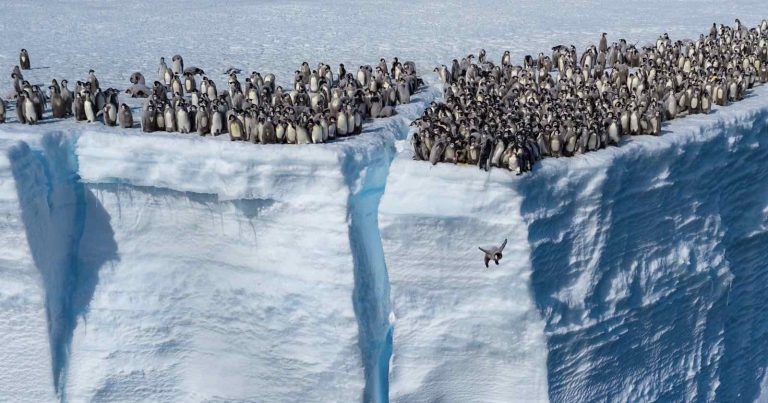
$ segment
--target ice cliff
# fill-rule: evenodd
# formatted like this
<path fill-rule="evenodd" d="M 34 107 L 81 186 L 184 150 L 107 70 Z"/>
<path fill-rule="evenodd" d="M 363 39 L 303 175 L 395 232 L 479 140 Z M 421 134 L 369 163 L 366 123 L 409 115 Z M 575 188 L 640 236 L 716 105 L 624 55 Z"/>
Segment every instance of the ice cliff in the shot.
<path fill-rule="evenodd" d="M 406 141 L 409 123 L 439 92 L 431 87 L 393 118 L 373 123 L 362 136 L 326 146 L 258 146 L 170 135 L 118 134 L 83 125 L 0 126 L 0 345 L 0 401 L 328 401 L 463 402 L 639 400 L 752 401 L 760 394 L 768 360 L 768 324 L 762 299 L 768 287 L 763 263 L 767 242 L 768 92 L 764 87 L 739 104 L 670 123 L 662 137 L 632 137 L 622 146 L 575 158 L 543 161 L 533 173 L 520 177 L 498 170 L 487 173 L 468 167 L 411 162 Z M 478 246 L 501 242 L 510 239 L 501 266 L 484 269 Z"/>

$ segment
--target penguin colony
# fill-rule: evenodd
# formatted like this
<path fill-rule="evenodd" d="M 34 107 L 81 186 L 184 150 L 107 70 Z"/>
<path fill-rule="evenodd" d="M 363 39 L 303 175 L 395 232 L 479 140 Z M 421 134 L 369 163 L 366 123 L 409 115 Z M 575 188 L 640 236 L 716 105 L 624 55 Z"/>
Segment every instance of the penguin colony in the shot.
<path fill-rule="evenodd" d="M 375 69 L 369 65 L 360 66 L 354 75 L 340 63 L 335 77 L 329 65 L 320 62 L 314 71 L 305 61 L 295 73 L 292 87 L 288 92 L 276 84 L 274 74 L 263 75 L 255 71 L 241 83 L 237 76 L 239 69 L 228 69 L 227 88 L 219 92 L 215 83 L 207 77 L 201 68 L 185 67 L 182 56 L 174 55 L 170 68 L 161 57 L 157 80 L 149 88 L 142 73 L 136 72 L 130 76 L 131 86 L 124 92 L 133 97 L 147 98 L 141 109 L 140 126 L 143 132 L 164 131 L 217 136 L 228 132 L 231 140 L 267 144 L 279 143 L 296 144 L 323 143 L 336 138 L 360 134 L 364 119 L 393 116 L 396 105 L 410 102 L 410 98 L 424 82 L 417 77 L 415 63 L 407 61 L 402 63 L 395 57 L 390 68 L 385 59 L 381 58 Z M 21 70 L 29 69 L 29 54 L 23 49 L 20 56 L 21 68 L 17 65 L 11 75 L 18 122 L 35 125 L 41 118 L 49 100 L 53 119 L 73 116 L 76 121 L 95 122 L 100 119 L 107 126 L 133 127 L 134 121 L 131 109 L 118 101 L 118 90 L 111 88 L 102 90 L 94 71 L 90 70 L 85 81 L 77 81 L 73 92 L 68 87 L 68 81 L 52 79 L 48 98 L 39 87 L 24 80 Z M 5 105 L 0 99 L 0 123 L 5 121 Z M 196 76 L 203 76 L 198 86 Z"/>
<path fill-rule="evenodd" d="M 432 103 L 412 125 L 417 128 L 411 139 L 415 160 L 450 163 L 475 164 L 486 172 L 492 167 L 505 168 L 518 174 L 531 170 L 535 162 L 545 157 L 569 157 L 617 144 L 624 135 L 660 135 L 662 122 L 686 115 L 709 112 L 713 103 L 722 106 L 742 99 L 755 84 L 768 82 L 768 21 L 763 20 L 759 26 L 748 30 L 737 18 L 735 27 L 713 24 L 707 35 L 702 35 L 696 40 L 672 41 L 667 34 L 660 36 L 654 44 L 638 48 L 622 40 L 609 46 L 604 32 L 597 47 L 591 45 L 578 57 L 575 47 L 555 46 L 550 57 L 540 53 L 537 58 L 526 56 L 522 65 L 511 65 L 509 51 L 505 52 L 499 66 L 488 60 L 484 50 L 480 50 L 475 63 L 471 54 L 459 61 L 454 59 L 450 69 L 444 65 L 435 69 L 443 84 L 445 103 Z"/>

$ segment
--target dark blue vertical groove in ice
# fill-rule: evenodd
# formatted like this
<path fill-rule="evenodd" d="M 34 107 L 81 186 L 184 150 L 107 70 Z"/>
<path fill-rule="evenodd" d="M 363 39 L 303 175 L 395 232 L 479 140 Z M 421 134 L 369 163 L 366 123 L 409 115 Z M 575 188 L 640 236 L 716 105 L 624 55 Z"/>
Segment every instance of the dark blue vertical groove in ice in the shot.
<path fill-rule="evenodd" d="M 79 180 L 71 139 L 61 134 L 49 134 L 42 137 L 42 150 L 32 150 L 26 143 L 22 143 L 10 150 L 9 154 L 28 243 L 35 265 L 40 272 L 45 293 L 45 302 L 51 358 L 51 366 L 54 390 L 62 401 L 66 401 L 66 382 L 70 347 L 78 318 L 86 314 L 98 280 L 98 270 L 108 262 L 118 259 L 114 234 L 109 224 L 110 217 L 94 196 Z"/>
<path fill-rule="evenodd" d="M 411 99 L 412 103 L 398 107 L 398 115 L 386 121 L 387 126 L 363 135 L 378 144 L 358 148 L 347 148 L 342 163 L 342 171 L 350 191 L 348 205 L 349 238 L 353 257 L 355 284 L 353 295 L 353 307 L 358 320 L 359 334 L 358 338 L 365 372 L 365 387 L 362 402 L 385 403 L 389 401 L 389 367 L 394 348 L 393 341 L 394 328 L 388 319 L 391 311 L 389 281 L 378 221 L 380 202 L 385 190 L 390 168 L 396 153 L 394 141 L 406 139 L 410 130 L 410 122 L 421 114 L 428 104 L 440 95 L 440 87 L 425 87 Z"/>
<path fill-rule="evenodd" d="M 365 374 L 364 402 L 384 403 L 388 401 L 388 385 L 389 362 L 392 351 L 392 327 L 389 322 L 390 305 L 389 300 L 389 283 L 378 224 L 378 207 L 384 190 L 393 148 L 389 143 L 386 155 L 373 156 L 373 160 L 366 160 L 360 165 L 351 153 L 347 156 L 343 167 L 350 190 L 348 205 L 349 239 L 353 258 L 355 283 L 353 295 L 353 306 L 358 320 L 359 334 L 358 338 Z M 361 188 L 355 189 L 357 182 L 362 184 Z M 365 177 L 359 177 L 365 167 Z"/>

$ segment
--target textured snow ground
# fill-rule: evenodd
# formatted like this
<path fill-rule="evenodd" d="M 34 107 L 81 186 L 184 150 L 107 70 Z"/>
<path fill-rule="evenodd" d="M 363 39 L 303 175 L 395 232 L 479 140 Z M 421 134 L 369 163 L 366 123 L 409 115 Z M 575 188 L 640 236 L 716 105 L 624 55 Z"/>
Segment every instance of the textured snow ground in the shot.
<path fill-rule="evenodd" d="M 430 86 L 396 117 L 370 125 L 363 136 L 326 146 L 254 146 L 172 135 L 144 135 L 66 121 L 27 127 L 0 124 L 0 401 L 56 401 L 54 374 L 61 374 L 63 396 L 70 401 L 355 401 L 363 398 L 409 402 L 717 400 L 754 400 L 759 394 L 768 361 L 768 322 L 761 301 L 768 285 L 761 253 L 766 245 L 765 137 L 768 96 L 764 88 L 742 103 L 705 116 L 673 122 L 661 138 L 633 138 L 623 147 L 570 159 L 544 161 L 534 173 L 519 179 L 503 172 L 412 162 L 406 145 L 407 125 L 440 91 Z M 171 17 L 151 2 L 66 2 L 0 2 L 0 72 L 11 72 L 21 46 L 30 50 L 34 69 L 25 76 L 44 85 L 53 77 L 77 80 L 94 67 L 102 85 L 125 89 L 131 71 L 155 72 L 159 57 L 179 53 L 220 82 L 227 66 L 275 73 L 282 84 L 303 60 L 353 66 L 395 56 L 414 61 L 421 72 L 483 47 L 496 59 L 508 48 L 517 59 L 563 42 L 581 46 L 595 41 L 600 32 L 644 43 L 667 31 L 673 38 L 698 35 L 714 21 L 753 24 L 768 15 L 764 2 L 521 3 L 335 2 L 324 10 L 310 2 L 186 2 L 187 14 Z M 505 237 L 511 240 L 501 266 L 485 271 L 476 247 Z"/>

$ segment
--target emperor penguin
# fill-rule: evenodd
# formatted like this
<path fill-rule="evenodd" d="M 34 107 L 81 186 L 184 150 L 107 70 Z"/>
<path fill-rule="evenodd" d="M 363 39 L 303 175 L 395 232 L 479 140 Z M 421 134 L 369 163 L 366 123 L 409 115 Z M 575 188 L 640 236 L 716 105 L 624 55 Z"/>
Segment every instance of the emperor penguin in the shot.
<path fill-rule="evenodd" d="M 245 135 L 243 125 L 241 121 L 233 114 L 229 116 L 228 121 L 228 129 L 231 141 L 240 141 L 245 139 Z"/>
<path fill-rule="evenodd" d="M 285 139 L 287 144 L 296 144 L 297 142 L 297 132 L 295 122 L 289 121 L 287 124 L 285 132 Z"/>
<path fill-rule="evenodd" d="M 175 75 L 172 69 L 168 68 L 167 67 L 162 78 L 161 76 L 161 82 L 167 86 L 170 86 L 172 83 Z"/>
<path fill-rule="evenodd" d="M 26 120 L 26 123 L 31 125 L 36 124 L 39 118 L 37 113 L 37 109 L 35 106 L 30 93 L 25 91 L 24 96 L 24 101 L 23 105 L 24 111 L 24 116 Z"/>
<path fill-rule="evenodd" d="M 368 77 L 367 70 L 361 65 L 358 70 L 356 76 L 357 83 L 358 83 L 360 87 L 367 87 L 368 85 Z"/>
<path fill-rule="evenodd" d="M 286 138 L 287 124 L 281 119 L 279 120 L 278 120 L 275 126 L 275 134 L 276 142 L 279 143 L 284 143 L 286 142 Z"/>
<path fill-rule="evenodd" d="M 22 70 L 29 70 L 31 69 L 31 65 L 29 55 L 27 50 L 25 49 L 21 49 L 19 57 L 20 62 L 19 64 Z"/>
<path fill-rule="evenodd" d="M 88 74 L 88 81 L 91 85 L 91 92 L 95 94 L 100 88 L 99 86 L 99 82 L 95 75 L 95 70 L 91 69 Z"/>
<path fill-rule="evenodd" d="M 66 109 L 65 104 L 60 94 L 56 92 L 54 86 L 50 86 L 51 91 L 51 95 L 50 97 L 51 101 L 52 117 L 55 118 L 64 118 L 66 115 Z"/>
<path fill-rule="evenodd" d="M 142 113 L 141 126 L 142 132 L 146 133 L 155 131 L 155 122 L 156 116 L 154 106 L 150 104 L 144 109 Z"/>
<path fill-rule="evenodd" d="M 268 120 L 264 121 L 260 139 L 259 139 L 262 144 L 273 144 L 278 142 L 276 135 L 276 130 L 275 126 L 270 119 L 266 119 Z"/>
<path fill-rule="evenodd" d="M 167 104 L 164 111 L 164 119 L 165 131 L 170 133 L 177 131 L 176 116 L 174 108 Z"/>
<path fill-rule="evenodd" d="M 620 141 L 620 126 L 614 118 L 613 120 L 612 113 L 609 117 L 609 121 L 607 122 L 608 126 L 607 131 L 608 129 L 608 138 L 613 145 L 618 145 Z"/>
<path fill-rule="evenodd" d="M 406 104 L 410 103 L 410 90 L 406 84 L 405 80 L 400 80 L 398 84 L 396 89 L 398 102 L 400 104 Z"/>
<path fill-rule="evenodd" d="M 176 120 L 178 128 L 178 132 L 185 134 L 191 133 L 191 127 L 189 113 L 185 105 L 180 105 L 176 111 Z"/>
<path fill-rule="evenodd" d="M 304 123 L 300 122 L 296 125 L 296 144 L 308 144 L 312 143 L 312 139 L 308 130 Z"/>
<path fill-rule="evenodd" d="M 15 72 L 11 74 L 12 84 L 13 89 L 15 92 L 19 92 L 23 89 L 22 88 L 23 77 L 20 72 L 18 73 Z"/>
<path fill-rule="evenodd" d="M 698 87 L 693 90 L 692 95 L 688 100 L 689 104 L 688 108 L 689 114 L 696 114 L 700 112 L 701 106 L 701 91 Z"/>
<path fill-rule="evenodd" d="M 93 100 L 91 99 L 89 91 L 86 90 L 83 97 L 83 107 L 86 119 L 85 119 L 88 123 L 92 123 L 96 122 L 96 115 L 95 106 Z"/>
<path fill-rule="evenodd" d="M 509 50 L 505 50 L 507 51 L 504 51 L 501 62 L 502 66 L 503 67 L 511 65 L 511 55 Z"/>
<path fill-rule="evenodd" d="M 117 125 L 117 108 L 111 103 L 106 103 L 103 107 L 103 116 L 102 114 L 103 121 L 106 126 L 112 126 L 112 127 Z"/>
<path fill-rule="evenodd" d="M 188 93 L 189 93 L 194 90 L 196 90 L 196 84 L 193 73 L 184 73 L 185 77 L 184 84 L 184 91 Z"/>
<path fill-rule="evenodd" d="M 429 155 L 429 161 L 433 166 L 442 161 L 444 154 L 447 145 L 445 139 L 439 138 L 433 145 Z"/>
<path fill-rule="evenodd" d="M 196 114 L 195 119 L 195 124 L 198 135 L 203 136 L 211 132 L 210 127 L 211 126 L 210 117 L 207 107 L 201 105 Z"/>
<path fill-rule="evenodd" d="M 166 73 L 169 69 L 165 61 L 165 57 L 161 57 L 157 73 L 158 73 L 158 79 L 162 81 L 165 79 Z"/>
<path fill-rule="evenodd" d="M 199 75 L 203 76 L 205 73 L 203 69 L 193 66 L 192 66 L 185 68 L 183 71 L 184 74 Z"/>
<path fill-rule="evenodd" d="M 562 150 L 562 140 L 559 132 L 556 128 L 550 135 L 550 141 L 549 146 L 551 153 L 552 157 L 560 157 Z"/>
<path fill-rule="evenodd" d="M 172 70 L 174 74 L 178 75 L 183 74 L 184 70 L 183 63 L 183 59 L 181 55 L 176 54 L 172 58 Z"/>
<path fill-rule="evenodd" d="M 84 109 L 84 101 L 82 95 L 78 92 L 76 92 L 74 98 L 72 105 L 72 113 L 76 121 L 82 121 L 86 119 Z"/>
<path fill-rule="evenodd" d="M 347 114 L 342 110 L 337 114 L 336 129 L 335 134 L 340 137 L 345 137 L 348 133 L 348 126 L 349 128 Z"/>
<path fill-rule="evenodd" d="M 133 118 L 131 110 L 126 103 L 120 104 L 120 111 L 119 115 L 120 125 L 121 128 L 133 128 Z"/>
<path fill-rule="evenodd" d="M 26 118 L 24 113 L 24 109 L 25 97 L 24 92 L 19 91 L 16 95 L 16 103 L 15 107 L 17 119 L 19 123 L 24 124 L 26 123 Z"/>
<path fill-rule="evenodd" d="M 328 122 L 328 138 L 332 140 L 336 139 L 337 135 L 337 129 L 336 118 L 332 116 L 331 116 Z"/>
<path fill-rule="evenodd" d="M 178 75 L 174 74 L 171 84 L 171 90 L 173 94 L 179 94 L 179 96 L 183 96 L 184 94 L 184 88 Z"/>
<path fill-rule="evenodd" d="M 224 131 L 224 117 L 223 113 L 214 108 L 211 112 L 210 118 L 211 122 L 210 129 L 210 134 L 214 136 L 220 136 Z"/>
<path fill-rule="evenodd" d="M 710 95 L 708 91 L 704 90 L 701 95 L 701 102 L 700 100 L 701 108 L 701 113 L 706 114 L 707 114 L 711 111 L 712 101 Z"/>
<path fill-rule="evenodd" d="M 600 53 L 607 53 L 608 51 L 607 37 L 607 33 L 603 32 L 599 41 L 598 49 Z"/>
<path fill-rule="evenodd" d="M 165 131 L 166 129 L 165 117 L 164 113 L 166 105 L 160 103 L 154 105 L 154 126 L 153 124 L 154 131 Z"/>
<path fill-rule="evenodd" d="M 57 80 L 55 78 L 51 80 L 51 84 L 49 88 L 53 91 L 54 91 L 58 94 L 62 93 L 61 92 L 61 89 Z"/>
<path fill-rule="evenodd" d="M 42 119 L 47 99 L 40 87 L 36 85 L 32 87 L 30 94 L 30 98 L 32 101 L 35 108 L 38 120 Z"/>
<path fill-rule="evenodd" d="M 337 76 L 339 81 L 340 81 L 345 77 L 346 77 L 347 72 L 343 63 L 340 63 L 337 72 Z"/>
<path fill-rule="evenodd" d="M 0 99 L 0 123 L 5 123 L 6 119 L 6 110 L 7 110 L 5 102 L 1 97 Z"/>
<path fill-rule="evenodd" d="M 317 93 L 319 91 L 320 87 L 320 78 L 316 70 L 313 70 L 311 74 L 310 73 L 309 84 L 309 91 L 313 93 Z"/>
<path fill-rule="evenodd" d="M 484 262 L 486 267 L 488 269 L 490 261 L 494 261 L 498 265 L 500 260 L 502 259 L 503 255 L 502 253 L 507 243 L 507 239 L 505 239 L 501 245 L 497 247 L 484 248 L 480 247 L 479 249 L 484 253 Z"/>
<path fill-rule="evenodd" d="M 317 144 L 319 143 L 323 143 L 323 136 L 324 138 L 323 132 L 323 128 L 319 122 L 317 123 L 311 123 L 309 127 L 310 134 L 312 142 L 313 143 Z"/>

